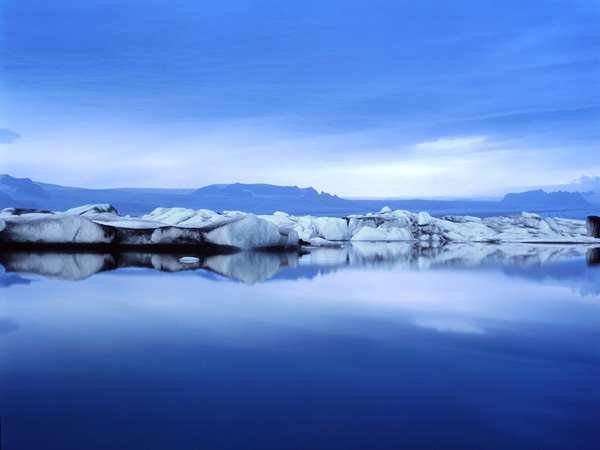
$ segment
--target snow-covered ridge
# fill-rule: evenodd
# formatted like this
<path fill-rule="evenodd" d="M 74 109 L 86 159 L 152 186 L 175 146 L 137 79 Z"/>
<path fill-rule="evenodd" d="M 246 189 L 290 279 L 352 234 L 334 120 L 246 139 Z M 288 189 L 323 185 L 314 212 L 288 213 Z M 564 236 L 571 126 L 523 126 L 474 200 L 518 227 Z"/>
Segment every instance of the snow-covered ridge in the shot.
<path fill-rule="evenodd" d="M 482 218 L 467 216 L 449 216 L 434 218 L 426 212 L 414 213 L 386 208 L 378 212 L 341 218 L 305 216 L 293 216 L 282 212 L 258 216 L 237 211 L 216 212 L 208 210 L 195 210 L 183 208 L 157 208 L 152 213 L 139 217 L 121 216 L 112 205 L 102 204 L 82 206 L 58 213 L 10 208 L 0 212 L 0 242 L 25 243 L 145 245 L 165 244 L 226 246 L 247 249 L 266 247 L 292 247 L 304 242 L 317 246 L 337 245 L 341 241 L 418 241 L 425 245 L 437 246 L 447 242 L 483 242 L 506 243 L 517 242 L 596 243 L 600 240 L 589 236 L 585 221 L 555 218 L 543 218 L 538 215 L 524 212 L 516 215 Z"/>

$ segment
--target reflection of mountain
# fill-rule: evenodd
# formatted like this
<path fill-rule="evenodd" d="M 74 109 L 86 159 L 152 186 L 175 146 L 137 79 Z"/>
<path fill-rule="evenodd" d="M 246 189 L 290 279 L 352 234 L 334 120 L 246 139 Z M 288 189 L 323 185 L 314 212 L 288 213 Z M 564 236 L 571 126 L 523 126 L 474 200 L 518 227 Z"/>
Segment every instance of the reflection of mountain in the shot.
<path fill-rule="evenodd" d="M 0 252 L 0 262 L 10 272 L 34 274 L 46 277 L 73 280 L 83 279 L 96 273 L 131 267 L 148 268 L 164 272 L 203 270 L 202 274 L 212 273 L 250 284 L 273 279 L 310 279 L 346 267 L 383 268 L 413 270 L 456 268 L 502 267 L 507 276 L 521 276 L 540 280 L 549 279 L 574 283 L 585 282 L 592 292 L 600 291 L 600 268 L 585 263 L 586 254 L 592 251 L 588 246 L 578 245 L 484 244 L 449 244 L 438 247 L 421 246 L 409 243 L 373 243 L 362 242 L 347 245 L 341 248 L 313 248 L 300 252 L 268 252 L 248 251 L 235 253 L 198 256 L 197 261 L 183 264 L 180 260 L 182 254 L 148 253 L 135 252 L 107 253 L 27 252 Z M 10 284 L 25 284 L 29 281 L 7 273 L 0 278 Z M 19 278 L 11 282 L 7 277 Z"/>

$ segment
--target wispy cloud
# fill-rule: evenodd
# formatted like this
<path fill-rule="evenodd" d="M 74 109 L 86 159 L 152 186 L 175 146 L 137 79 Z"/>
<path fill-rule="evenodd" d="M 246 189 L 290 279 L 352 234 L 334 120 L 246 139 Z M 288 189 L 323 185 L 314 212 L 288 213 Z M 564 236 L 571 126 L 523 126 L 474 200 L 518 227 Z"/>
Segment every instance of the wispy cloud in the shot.
<path fill-rule="evenodd" d="M 0 128 L 0 144 L 9 144 L 14 143 L 21 138 L 20 134 L 15 132 L 8 129 Z"/>
<path fill-rule="evenodd" d="M 486 136 L 470 136 L 466 137 L 443 138 L 433 141 L 424 142 L 414 145 L 415 150 L 423 152 L 442 152 L 447 153 L 468 152 L 473 151 L 478 149 L 480 144 L 484 142 L 488 139 Z"/>

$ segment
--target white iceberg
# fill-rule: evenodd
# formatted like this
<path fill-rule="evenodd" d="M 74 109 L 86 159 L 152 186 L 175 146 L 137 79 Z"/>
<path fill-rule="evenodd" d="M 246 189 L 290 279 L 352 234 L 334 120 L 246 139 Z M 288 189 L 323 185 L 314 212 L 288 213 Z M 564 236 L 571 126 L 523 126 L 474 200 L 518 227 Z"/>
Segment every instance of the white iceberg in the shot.
<path fill-rule="evenodd" d="M 205 233 L 205 238 L 207 242 L 217 245 L 234 247 L 242 249 L 248 249 L 264 247 L 287 247 L 298 244 L 298 236 L 296 232 L 292 230 L 286 235 L 280 232 L 278 228 L 273 224 L 257 217 L 252 214 L 244 214 L 224 225 L 220 225 Z"/>
<path fill-rule="evenodd" d="M 195 211 L 182 208 L 158 208 L 150 214 L 140 217 L 122 217 L 115 208 L 110 205 L 101 204 L 78 207 L 61 213 L 43 212 L 24 212 L 13 208 L 4 210 L 0 217 L 0 242 L 26 244 L 107 244 L 139 246 L 144 245 L 164 245 L 223 246 L 244 249 L 297 246 L 299 239 L 297 232 L 291 228 L 282 231 L 272 223 L 254 215 L 240 212 L 228 212 L 221 214 L 206 210 Z"/>
<path fill-rule="evenodd" d="M 84 217 L 75 215 L 58 215 L 33 213 L 3 219 L 5 227 L 0 232 L 0 241 L 22 243 L 62 243 L 85 244 L 96 244 L 111 243 L 115 236 L 115 232 Z"/>
<path fill-rule="evenodd" d="M 589 243 L 598 242 L 598 239 L 588 236 L 585 221 L 555 218 L 543 218 L 539 215 L 526 212 L 514 215 L 483 218 L 468 216 L 447 216 L 440 218 L 432 217 L 428 212 L 413 213 L 401 210 L 393 211 L 386 207 L 379 212 L 360 215 L 351 215 L 343 219 L 307 216 L 297 217 L 280 213 L 271 216 L 265 215 L 260 217 L 275 224 L 280 230 L 294 229 L 303 241 L 312 242 L 317 238 L 328 241 L 418 241 L 426 245 L 438 245 L 444 242 L 506 242 Z M 324 242 L 318 241 L 321 247 Z"/>
<path fill-rule="evenodd" d="M 423 246 L 439 246 L 446 242 L 527 243 L 597 243 L 600 239 L 589 236 L 585 221 L 555 218 L 543 218 L 536 214 L 524 213 L 507 216 L 480 218 L 469 216 L 445 216 L 437 219 L 426 212 L 414 213 L 400 210 L 394 211 L 387 207 L 378 212 L 341 218 L 306 216 L 293 216 L 282 212 L 258 216 L 238 211 L 227 211 L 220 213 L 203 209 L 197 210 L 182 208 L 157 208 L 149 214 L 138 217 L 120 216 L 115 208 L 107 204 L 83 206 L 59 213 L 10 208 L 0 212 L 0 242 L 19 243 L 150 245 L 226 246 L 241 249 L 297 246 L 300 240 L 322 247 L 346 241 L 405 242 L 419 241 Z"/>

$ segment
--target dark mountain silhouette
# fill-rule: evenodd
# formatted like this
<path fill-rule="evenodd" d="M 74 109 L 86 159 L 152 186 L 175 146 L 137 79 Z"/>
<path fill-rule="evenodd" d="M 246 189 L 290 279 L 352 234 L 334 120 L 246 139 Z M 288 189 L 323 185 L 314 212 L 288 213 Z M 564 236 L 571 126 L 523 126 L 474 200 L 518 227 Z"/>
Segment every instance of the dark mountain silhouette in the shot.
<path fill-rule="evenodd" d="M 180 207 L 196 209 L 209 209 L 217 211 L 238 210 L 260 214 L 271 214 L 276 211 L 282 211 L 297 215 L 341 216 L 378 211 L 384 206 L 416 212 L 427 211 L 438 217 L 449 214 L 484 216 L 513 214 L 523 211 L 535 212 L 542 215 L 584 219 L 589 215 L 599 215 L 598 205 L 587 203 L 580 193 L 531 191 L 519 194 L 507 194 L 502 201 L 485 201 L 469 199 L 447 200 L 415 199 L 346 199 L 324 192 L 319 192 L 312 187 L 282 186 L 263 184 L 218 184 L 196 189 L 122 188 L 108 189 L 91 189 L 63 186 L 38 182 L 25 178 L 18 178 L 0 174 L 0 209 L 8 207 L 30 208 L 59 211 L 86 204 L 107 203 L 114 205 L 122 214 L 139 215 L 148 213 L 157 207 Z"/>
<path fill-rule="evenodd" d="M 296 186 L 281 186 L 266 184 L 251 184 L 236 183 L 232 184 L 216 184 L 207 186 L 194 191 L 191 195 L 202 196 L 244 197 L 277 197 L 281 196 L 303 198 L 309 198 L 327 200 L 333 199 L 340 200 L 339 197 L 324 192 L 320 193 L 311 187 L 305 188 L 300 188 Z"/>
<path fill-rule="evenodd" d="M 92 203 L 111 203 L 124 214 L 145 214 L 157 207 L 183 207 L 197 209 L 204 208 L 218 211 L 229 210 L 241 210 L 258 214 L 270 214 L 278 210 L 289 212 L 295 214 L 318 214 L 325 215 L 332 212 L 344 213 L 351 206 L 351 202 L 324 192 L 319 193 L 313 187 L 301 188 L 294 186 L 280 186 L 265 184 L 228 184 L 212 185 L 197 189 L 116 188 L 112 189 L 90 189 L 64 186 L 35 182 L 27 178 L 15 178 L 8 175 L 0 175 L 0 208 L 10 207 L 61 210 Z"/>
<path fill-rule="evenodd" d="M 346 208 L 349 201 L 324 192 L 320 193 L 311 187 L 305 188 L 300 188 L 296 186 L 281 186 L 265 184 L 248 184 L 236 183 L 234 184 L 221 184 L 206 186 L 195 191 L 191 194 L 208 209 L 222 209 L 251 210 L 258 205 L 265 210 L 273 212 L 279 210 L 287 212 L 297 210 L 301 210 L 311 214 L 324 213 L 331 208 Z"/>
<path fill-rule="evenodd" d="M 545 205 L 556 206 L 560 205 L 573 206 L 585 206 L 590 204 L 580 192 L 570 192 L 560 191 L 548 193 L 541 189 L 517 193 L 510 193 L 505 195 L 502 201 L 504 203 L 534 205 Z"/>
<path fill-rule="evenodd" d="M 4 194 L 10 194 L 10 192 L 18 196 L 21 195 L 43 198 L 47 198 L 49 197 L 47 192 L 37 184 L 28 178 L 16 178 L 9 175 L 0 175 L 0 183 L 5 186 Z"/>

